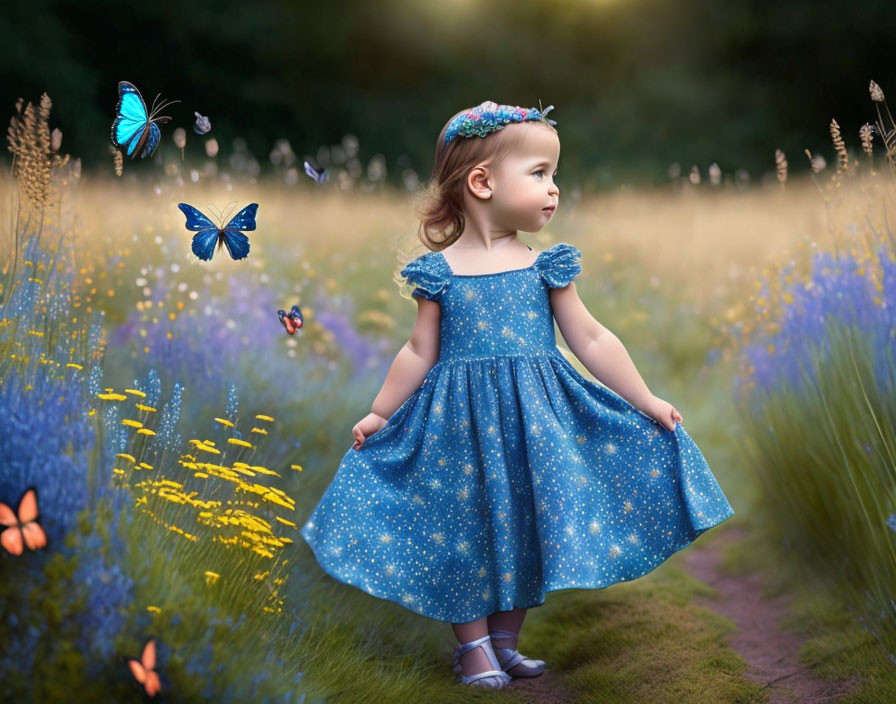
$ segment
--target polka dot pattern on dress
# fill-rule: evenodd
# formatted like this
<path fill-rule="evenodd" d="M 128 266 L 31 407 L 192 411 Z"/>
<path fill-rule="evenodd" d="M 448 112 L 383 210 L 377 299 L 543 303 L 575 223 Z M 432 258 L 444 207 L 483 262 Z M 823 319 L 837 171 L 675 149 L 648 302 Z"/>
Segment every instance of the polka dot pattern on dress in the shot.
<path fill-rule="evenodd" d="M 540 253 L 532 266 L 490 274 L 454 275 L 440 252 L 428 252 L 409 263 L 401 273 L 415 285 L 413 294 L 438 301 L 441 309 L 440 356 L 421 384 L 359 451 L 349 449 L 301 533 L 324 570 L 336 579 L 435 620 L 454 623 L 471 621 L 497 611 L 540 606 L 549 591 L 573 588 L 598 589 L 643 576 L 712 527 L 732 516 L 733 511 L 698 447 L 679 423 L 672 432 L 607 388 L 584 378 L 557 350 L 549 290 L 568 285 L 581 271 L 581 251 L 561 242 Z"/>

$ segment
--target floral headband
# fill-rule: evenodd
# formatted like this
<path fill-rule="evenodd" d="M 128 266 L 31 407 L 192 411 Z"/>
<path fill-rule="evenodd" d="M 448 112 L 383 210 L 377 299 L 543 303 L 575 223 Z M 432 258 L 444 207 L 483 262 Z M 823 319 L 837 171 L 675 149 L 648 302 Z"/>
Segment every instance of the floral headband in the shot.
<path fill-rule="evenodd" d="M 528 109 L 516 106 L 506 105 L 499 105 L 492 101 L 486 101 L 477 106 L 466 110 L 453 118 L 446 129 L 445 141 L 446 145 L 458 136 L 467 138 L 476 136 L 485 137 L 492 132 L 502 129 L 505 125 L 512 122 L 539 121 L 555 126 L 556 122 L 545 117 L 553 108 L 552 105 L 542 110 L 533 107 Z"/>

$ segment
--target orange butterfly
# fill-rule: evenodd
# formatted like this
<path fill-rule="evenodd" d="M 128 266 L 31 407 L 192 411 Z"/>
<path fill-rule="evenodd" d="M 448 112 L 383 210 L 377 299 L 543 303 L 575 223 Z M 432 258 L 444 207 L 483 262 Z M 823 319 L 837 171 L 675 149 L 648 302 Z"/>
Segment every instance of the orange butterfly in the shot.
<path fill-rule="evenodd" d="M 156 655 L 155 638 L 150 638 L 145 645 L 139 661 L 132 658 L 128 659 L 128 665 L 137 682 L 144 685 L 147 695 L 151 697 L 155 696 L 161 689 L 161 683 L 158 675 L 154 670 L 156 663 Z"/>
<path fill-rule="evenodd" d="M 47 543 L 47 537 L 42 527 L 38 524 L 39 516 L 36 489 L 32 487 L 26 490 L 19 502 L 16 514 L 6 505 L 0 502 L 0 525 L 3 529 L 0 533 L 0 544 L 10 553 L 14 555 L 21 555 L 26 547 L 31 550 L 35 550 L 45 547 Z"/>

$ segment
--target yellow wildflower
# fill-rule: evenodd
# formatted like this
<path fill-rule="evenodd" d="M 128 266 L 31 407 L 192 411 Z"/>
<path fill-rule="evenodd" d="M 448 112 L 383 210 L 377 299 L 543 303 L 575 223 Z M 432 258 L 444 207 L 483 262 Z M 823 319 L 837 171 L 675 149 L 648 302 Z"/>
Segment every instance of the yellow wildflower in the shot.
<path fill-rule="evenodd" d="M 133 389 L 125 389 L 125 392 L 139 397 L 143 398 L 147 397 L 145 393 L 141 391 Z"/>
<path fill-rule="evenodd" d="M 264 421 L 273 422 L 274 418 L 268 415 L 259 414 L 255 416 L 256 419 Z"/>
<path fill-rule="evenodd" d="M 124 475 L 125 473 L 124 471 L 118 468 L 113 468 L 113 473 L 117 475 Z"/>
<path fill-rule="evenodd" d="M 266 435 L 269 434 L 267 430 L 255 427 L 253 427 L 250 432 L 255 433 Z"/>
<path fill-rule="evenodd" d="M 83 370 L 83 366 L 79 364 L 75 363 L 67 363 L 66 366 L 67 367 L 73 368 L 79 370 Z"/>
<path fill-rule="evenodd" d="M 127 426 L 137 428 L 141 428 L 144 426 L 138 421 L 127 419 L 122 419 L 121 424 Z"/>
<path fill-rule="evenodd" d="M 303 468 L 302 467 L 301 465 L 293 464 L 289 466 L 293 469 L 301 472 Z"/>
<path fill-rule="evenodd" d="M 220 455 L 222 453 L 217 449 L 200 443 L 196 445 L 196 449 L 202 451 Z"/>
<path fill-rule="evenodd" d="M 150 605 L 146 607 L 146 610 L 153 613 L 160 614 L 162 610 L 159 606 Z"/>
<path fill-rule="evenodd" d="M 272 492 L 268 492 L 262 496 L 262 498 L 276 504 L 289 509 L 294 510 L 293 506 L 285 501 L 279 496 Z"/>
<path fill-rule="evenodd" d="M 262 466 L 251 466 L 251 470 L 261 474 L 265 474 L 280 477 L 280 475 L 275 471 L 266 468 Z"/>
<path fill-rule="evenodd" d="M 138 466 L 144 469 L 149 470 L 153 469 L 153 466 L 148 464 L 144 462 L 140 462 Z"/>
<path fill-rule="evenodd" d="M 296 523 L 290 521 L 279 516 L 274 517 L 282 523 L 291 527 L 296 527 Z"/>
<path fill-rule="evenodd" d="M 235 438 L 229 438 L 227 442 L 230 444 L 244 447 L 253 448 L 253 445 L 243 440 Z"/>
<path fill-rule="evenodd" d="M 214 420 L 219 423 L 227 427 L 234 427 L 234 424 L 230 421 L 226 419 L 215 417 Z"/>
<path fill-rule="evenodd" d="M 209 475 L 203 472 L 197 472 L 193 475 L 198 478 L 208 478 Z"/>
<path fill-rule="evenodd" d="M 143 434 L 149 436 L 155 436 L 156 434 L 155 432 L 149 429 L 145 428 L 142 428 L 137 431 L 137 434 Z"/>
<path fill-rule="evenodd" d="M 135 405 L 137 409 L 142 411 L 149 412 L 156 412 L 156 409 L 150 406 L 145 405 L 143 404 L 137 403 Z"/>
<path fill-rule="evenodd" d="M 115 455 L 118 458 L 120 458 L 129 460 L 132 464 L 136 464 L 136 460 L 132 455 L 123 453 L 119 453 Z"/>
<path fill-rule="evenodd" d="M 98 393 L 97 397 L 103 400 L 112 400 L 117 401 L 126 400 L 126 396 L 122 394 L 112 393 Z"/>
<path fill-rule="evenodd" d="M 210 571 L 205 571 L 204 574 L 206 582 L 209 585 L 214 584 L 220 578 L 220 574 Z"/>

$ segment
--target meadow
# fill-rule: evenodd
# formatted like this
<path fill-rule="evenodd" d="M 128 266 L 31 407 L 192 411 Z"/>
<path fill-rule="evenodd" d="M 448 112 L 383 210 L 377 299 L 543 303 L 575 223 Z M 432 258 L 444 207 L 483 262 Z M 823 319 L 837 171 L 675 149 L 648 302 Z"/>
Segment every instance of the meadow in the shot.
<path fill-rule="evenodd" d="M 227 148 L 190 135 L 184 153 L 169 137 L 149 168 L 86 174 L 61 146 L 47 102 L 16 110 L 10 135 L 14 166 L 3 179 L 2 268 L 0 300 L 0 501 L 14 508 L 27 487 L 35 487 L 48 545 L 18 556 L 0 552 L 0 626 L 6 646 L 0 656 L 0 691 L 4 699 L 57 701 L 78 690 L 80 701 L 137 700 L 142 694 L 126 664 L 154 637 L 163 698 L 173 701 L 462 701 L 469 693 L 450 688 L 450 630 L 326 577 L 297 533 L 352 443 L 351 427 L 367 412 L 392 359 L 411 331 L 416 310 L 397 272 L 423 250 L 415 235 L 420 176 L 405 168 L 403 190 L 385 185 L 382 158 L 362 164 L 351 136 L 317 156 L 331 163 L 331 178 L 322 185 L 298 176 L 296 155 L 283 139 L 268 156 L 265 171 L 239 141 Z M 895 146 L 884 103 L 874 102 L 890 143 L 835 145 L 835 160 L 815 173 L 779 165 L 778 177 L 748 184 L 730 174 L 704 179 L 681 175 L 662 188 L 587 193 L 561 180 L 561 208 L 545 231 L 520 237 L 537 250 L 565 240 L 584 252 L 577 288 L 592 314 L 621 338 L 651 390 L 677 406 L 742 522 L 754 529 L 761 562 L 849 613 L 875 696 L 896 689 L 896 340 L 896 244 L 893 231 Z M 679 675 L 655 701 L 675 701 L 690 676 L 695 691 L 761 696 L 738 676 L 739 661 L 720 643 L 721 626 L 687 605 L 688 595 L 706 588 L 683 578 L 674 559 L 641 580 L 606 591 L 552 594 L 545 607 L 575 632 L 587 611 L 605 614 L 595 660 L 616 644 L 632 658 L 628 670 L 611 676 L 553 645 L 549 622 L 535 612 L 520 645 L 545 642 L 583 694 L 601 684 L 608 701 L 643 701 L 644 665 L 648 659 Z M 195 259 L 178 201 L 205 208 L 260 203 L 249 259 L 235 263 L 221 250 L 209 263 Z M 621 635 L 633 627 L 620 613 L 647 613 L 667 657 Z M 286 334 L 275 312 L 299 303 L 306 321 L 294 337 Z M 703 651 L 672 648 L 671 625 L 705 636 Z"/>

